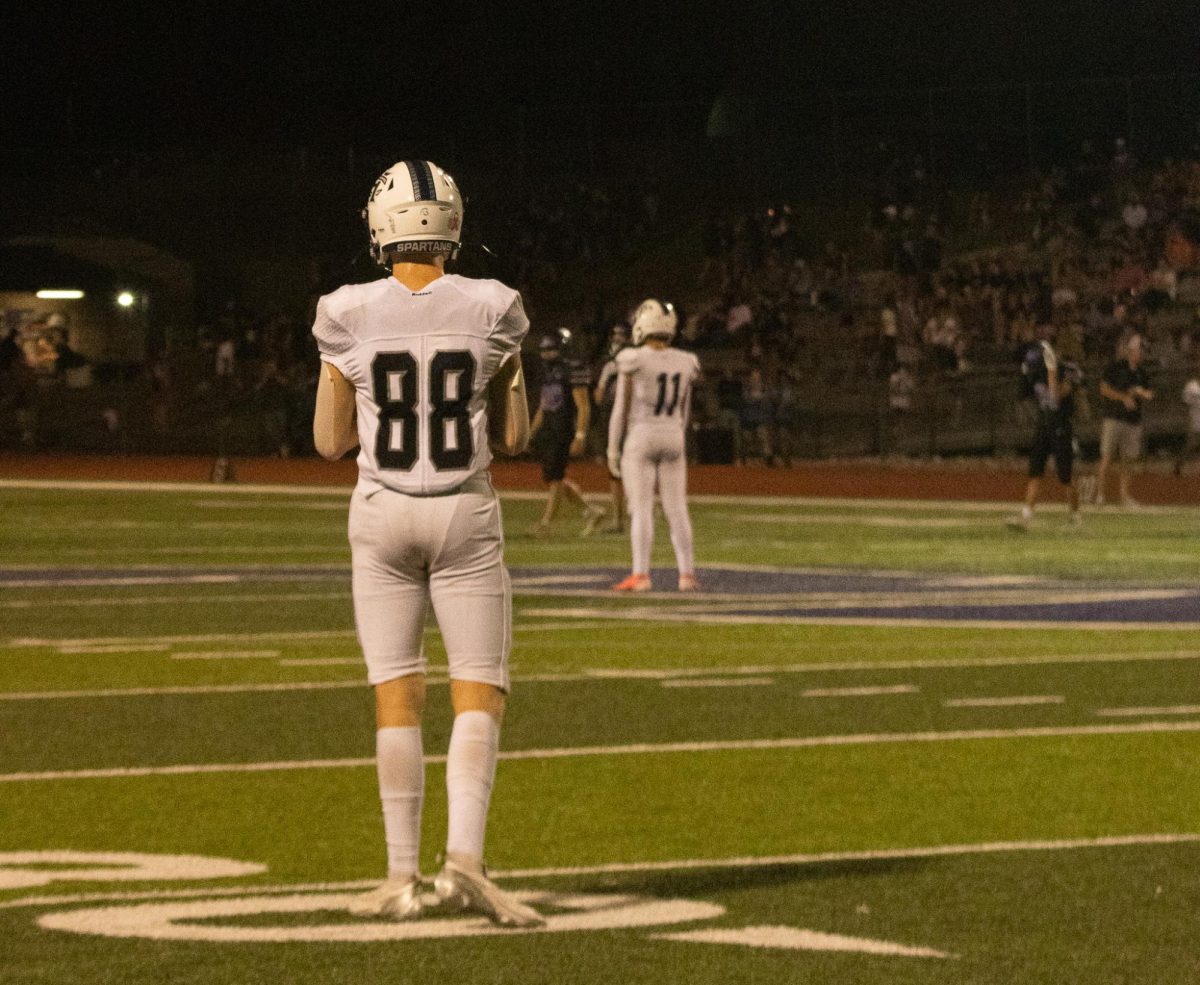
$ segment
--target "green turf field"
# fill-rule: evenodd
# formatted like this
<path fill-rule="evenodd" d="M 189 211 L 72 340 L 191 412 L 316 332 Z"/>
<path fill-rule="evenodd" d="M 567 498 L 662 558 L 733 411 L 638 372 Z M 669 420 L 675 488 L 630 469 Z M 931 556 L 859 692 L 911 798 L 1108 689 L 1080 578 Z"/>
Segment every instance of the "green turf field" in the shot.
<path fill-rule="evenodd" d="M 703 594 L 680 597 L 661 571 L 653 595 L 616 599 L 605 588 L 629 560 L 621 537 L 579 538 L 571 517 L 547 540 L 523 537 L 541 504 L 525 496 L 504 501 L 516 596 L 511 700 L 488 836 L 492 871 L 551 918 L 545 932 L 496 932 L 470 918 L 444 916 L 410 924 L 352 920 L 344 902 L 383 875 L 382 831 L 372 760 L 372 703 L 354 642 L 345 539 L 347 491 L 130 490 L 7 485 L 0 500 L 0 983 L 641 982 L 1192 984 L 1200 978 L 1200 621 L 1196 511 L 1094 512 L 1080 531 L 1050 508 L 1027 535 L 1005 530 L 1005 506 L 707 500 L 692 507 Z M 427 633 L 432 685 L 424 741 L 429 758 L 423 867 L 432 873 L 444 826 L 443 758 L 450 723 L 439 635 Z M 670 544 L 660 523 L 655 568 L 671 566 Z"/>

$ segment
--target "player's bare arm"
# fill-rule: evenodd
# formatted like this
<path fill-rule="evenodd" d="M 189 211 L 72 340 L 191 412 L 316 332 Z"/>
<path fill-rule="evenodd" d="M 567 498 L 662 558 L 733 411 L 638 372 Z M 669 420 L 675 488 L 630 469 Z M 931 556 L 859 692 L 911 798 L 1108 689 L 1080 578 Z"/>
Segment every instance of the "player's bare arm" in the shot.
<path fill-rule="evenodd" d="M 355 388 L 336 367 L 329 363 L 322 362 L 313 423 L 313 436 L 316 450 L 327 460 L 337 460 L 359 445 L 356 422 Z"/>
<path fill-rule="evenodd" d="M 590 420 L 590 402 L 589 391 L 586 386 L 577 386 L 572 389 L 572 394 L 576 409 L 576 423 L 574 436 L 570 448 L 570 456 L 579 456 L 583 452 Z"/>
<path fill-rule="evenodd" d="M 489 442 L 494 451 L 510 455 L 517 455 L 523 452 L 528 445 L 530 436 L 530 422 L 521 356 L 517 352 L 505 362 L 490 383 L 488 392 Z"/>
<path fill-rule="evenodd" d="M 1106 382 L 1102 380 L 1100 384 L 1100 390 L 1101 394 L 1104 398 L 1124 404 L 1128 409 L 1133 410 L 1136 405 L 1136 391 L 1142 388 L 1132 388 L 1127 391 L 1116 390 Z"/>
<path fill-rule="evenodd" d="M 619 372 L 613 410 L 610 420 L 606 455 L 610 473 L 619 478 L 621 477 L 621 455 L 632 392 L 632 382 L 630 374 Z"/>

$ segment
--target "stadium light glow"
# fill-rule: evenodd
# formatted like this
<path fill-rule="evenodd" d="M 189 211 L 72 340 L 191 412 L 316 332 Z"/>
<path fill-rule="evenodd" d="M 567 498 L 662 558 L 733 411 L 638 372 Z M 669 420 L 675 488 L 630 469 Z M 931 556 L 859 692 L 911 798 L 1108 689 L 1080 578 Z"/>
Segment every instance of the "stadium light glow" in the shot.
<path fill-rule="evenodd" d="M 70 289 L 45 289 L 36 291 L 36 296 L 38 299 L 71 300 L 76 300 L 84 298 L 84 292 L 80 290 Z"/>
<path fill-rule="evenodd" d="M 135 297 L 129 292 L 121 292 L 117 298 L 117 304 L 124 308 L 129 308 L 135 303 Z"/>

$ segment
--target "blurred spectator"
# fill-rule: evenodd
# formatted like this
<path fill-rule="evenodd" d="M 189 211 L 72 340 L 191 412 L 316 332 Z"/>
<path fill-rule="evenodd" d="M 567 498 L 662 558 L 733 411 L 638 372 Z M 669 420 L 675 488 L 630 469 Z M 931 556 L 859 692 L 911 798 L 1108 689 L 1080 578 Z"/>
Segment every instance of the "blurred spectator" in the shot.
<path fill-rule="evenodd" d="M 216 347 L 214 370 L 215 375 L 219 377 L 234 377 L 236 370 L 236 345 L 232 337 L 228 336 L 219 340 Z"/>
<path fill-rule="evenodd" d="M 912 373 L 906 365 L 900 363 L 888 378 L 888 406 L 893 415 L 906 415 L 912 412 L 916 387 L 916 380 Z"/>
<path fill-rule="evenodd" d="M 772 371 L 766 395 L 766 415 L 769 430 L 768 441 L 771 451 L 769 464 L 791 467 L 795 437 L 800 427 L 800 409 L 791 374 L 780 367 Z"/>
<path fill-rule="evenodd" d="M 744 464 L 749 460 L 755 460 L 768 465 L 772 457 L 771 438 L 772 423 L 763 372 L 759 367 L 752 367 L 748 372 L 746 385 L 743 391 L 739 415 L 741 454 L 737 464 Z"/>
<path fill-rule="evenodd" d="M 1184 441 L 1174 464 L 1174 475 L 1180 477 L 1185 466 L 1200 450 L 1200 359 L 1193 357 L 1192 373 L 1182 389 L 1182 400 L 1188 411 L 1188 426 Z"/>

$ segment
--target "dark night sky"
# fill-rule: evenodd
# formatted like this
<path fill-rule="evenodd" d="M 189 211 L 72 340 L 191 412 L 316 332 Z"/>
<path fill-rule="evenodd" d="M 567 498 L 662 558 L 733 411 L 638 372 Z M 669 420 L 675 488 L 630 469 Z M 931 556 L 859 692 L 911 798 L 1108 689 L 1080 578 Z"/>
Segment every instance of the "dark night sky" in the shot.
<path fill-rule="evenodd" d="M 708 100 L 730 84 L 751 93 L 789 95 L 813 88 L 896 87 L 1200 71 L 1200 3 L 1157 0 L 1123 4 L 1104 0 L 1049 0 L 1037 5 L 996 0 L 956 4 L 836 2 L 697 2 L 687 5 L 566 0 L 556 5 L 505 3 L 326 3 L 230 7 L 207 0 L 149 5 L 35 3 L 5 15 L 1 56 L 6 97 L 1 132 L 8 143 L 47 143 L 62 134 L 69 105 L 76 138 L 82 142 L 245 141 L 369 142 L 384 118 L 518 103 Z"/>

